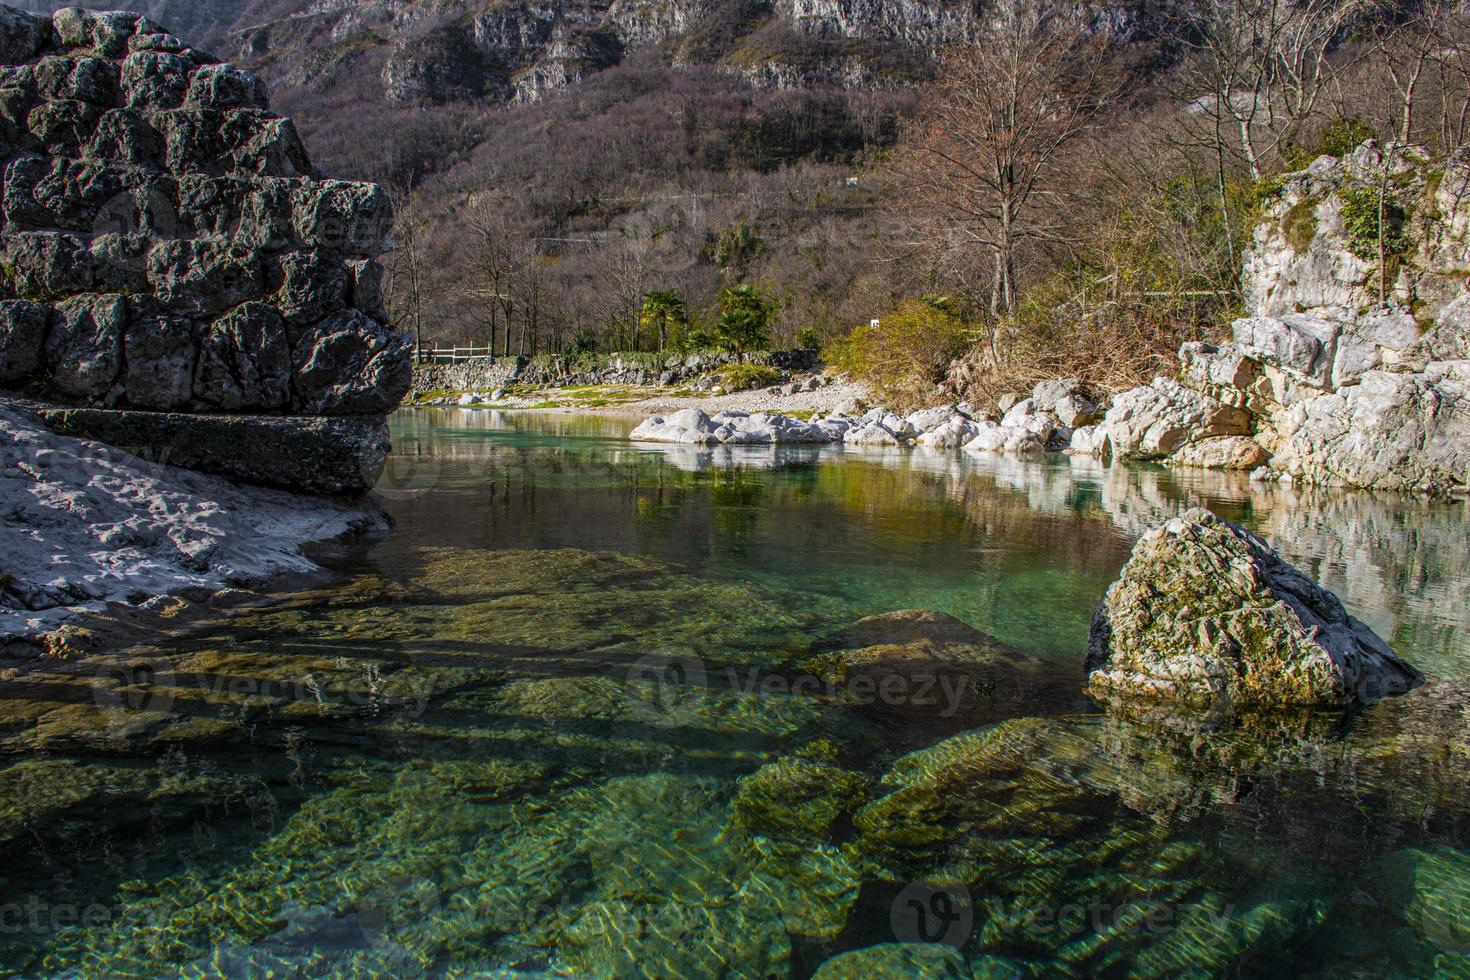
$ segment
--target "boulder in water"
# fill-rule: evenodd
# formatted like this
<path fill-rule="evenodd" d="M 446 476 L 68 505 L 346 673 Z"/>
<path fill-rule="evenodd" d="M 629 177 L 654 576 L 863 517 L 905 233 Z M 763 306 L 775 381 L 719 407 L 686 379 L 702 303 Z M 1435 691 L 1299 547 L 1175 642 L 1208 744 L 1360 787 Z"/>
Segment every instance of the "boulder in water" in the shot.
<path fill-rule="evenodd" d="M 1418 671 L 1398 658 L 1368 626 L 1348 615 L 1339 599 L 1286 562 L 1257 536 L 1203 509 L 1191 510 L 1143 536 L 1093 621 L 1086 663 L 1089 693 L 1100 699 L 1149 699 L 1197 707 L 1254 710 L 1296 707 L 1346 706 L 1406 692 L 1423 681 Z"/>

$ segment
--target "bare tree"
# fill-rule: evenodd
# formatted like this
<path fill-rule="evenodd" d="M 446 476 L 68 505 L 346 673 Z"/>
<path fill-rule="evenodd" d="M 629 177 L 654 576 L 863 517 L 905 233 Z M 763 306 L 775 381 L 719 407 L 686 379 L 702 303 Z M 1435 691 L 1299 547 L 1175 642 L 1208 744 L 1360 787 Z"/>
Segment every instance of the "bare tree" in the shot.
<path fill-rule="evenodd" d="M 1113 95 L 1107 52 L 1080 11 L 1041 0 L 1003 0 L 983 36 L 945 52 L 938 80 L 893 160 L 892 171 L 901 187 L 896 206 L 919 217 L 920 247 L 942 247 L 955 236 L 986 251 L 991 267 L 991 309 L 1012 310 L 1018 298 L 1018 264 L 1027 246 L 1054 238 L 1062 149 L 1090 128 Z"/>
<path fill-rule="evenodd" d="M 394 234 L 396 244 L 389 267 L 388 302 L 395 321 L 407 324 L 414 334 L 416 347 L 423 348 L 423 311 L 425 288 L 424 240 L 426 233 L 412 174 L 390 188 L 395 213 Z"/>
<path fill-rule="evenodd" d="M 1207 123 L 1206 140 L 1215 144 L 1222 155 L 1237 149 L 1252 177 L 1259 180 L 1297 138 L 1328 92 L 1337 68 L 1329 55 L 1339 46 L 1349 25 L 1367 11 L 1369 0 L 1190 0 L 1179 7 L 1176 34 L 1193 53 L 1182 76 L 1197 116 Z"/>
<path fill-rule="evenodd" d="M 509 203 L 494 194 L 483 194 L 474 196 L 467 205 L 465 224 L 474 236 L 476 251 L 473 279 L 467 292 L 482 305 L 481 309 L 488 318 L 488 341 L 493 356 L 497 348 L 497 335 L 501 340 L 499 347 L 502 356 L 509 356 L 511 341 L 511 317 L 514 307 L 513 285 L 524 258 L 525 241 L 508 213 Z"/>

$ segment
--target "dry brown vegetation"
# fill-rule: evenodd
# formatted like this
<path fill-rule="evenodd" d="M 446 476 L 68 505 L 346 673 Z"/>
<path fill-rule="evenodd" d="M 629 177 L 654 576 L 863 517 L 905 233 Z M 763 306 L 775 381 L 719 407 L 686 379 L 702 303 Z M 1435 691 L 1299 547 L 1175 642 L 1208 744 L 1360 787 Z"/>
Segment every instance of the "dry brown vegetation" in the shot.
<path fill-rule="evenodd" d="M 746 4 L 736 48 L 717 30 L 694 31 L 671 50 L 631 50 L 622 62 L 540 102 L 516 107 L 464 100 L 432 106 L 389 106 L 374 91 L 377 53 L 334 64 L 332 85 L 284 86 L 280 106 L 297 115 L 324 169 L 390 183 L 399 201 L 399 249 L 390 259 L 391 301 L 397 320 L 431 342 L 493 344 L 499 352 L 649 351 L 672 342 L 667 323 L 641 316 L 649 294 L 676 293 L 686 316 L 681 337 L 713 336 L 722 288 L 755 283 L 781 304 L 771 342 L 842 346 L 884 390 L 937 396 L 948 383 L 979 399 L 1048 376 L 1073 375 L 1115 390 L 1170 370 L 1180 341 L 1218 335 L 1239 308 L 1241 253 L 1274 176 L 1322 151 L 1341 152 L 1343 135 L 1412 140 L 1447 155 L 1466 141 L 1470 26 L 1464 0 L 1185 0 L 1119 39 L 1089 8 L 1040 0 L 1001 0 L 984 34 L 925 63 L 883 65 L 890 88 L 761 90 L 700 58 L 779 51 L 789 59 L 821 60 L 836 49 L 771 24 Z M 962 362 L 936 377 L 930 336 L 913 336 L 915 351 L 898 350 L 902 338 L 853 328 L 903 317 L 923 295 L 945 296 L 965 341 Z"/>

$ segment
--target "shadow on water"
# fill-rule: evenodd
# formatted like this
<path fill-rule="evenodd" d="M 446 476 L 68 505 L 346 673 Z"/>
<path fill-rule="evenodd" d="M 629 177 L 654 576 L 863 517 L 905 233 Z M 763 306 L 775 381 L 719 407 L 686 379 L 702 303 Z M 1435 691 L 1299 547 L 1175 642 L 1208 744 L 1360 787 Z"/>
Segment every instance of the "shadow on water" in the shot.
<path fill-rule="evenodd" d="M 1470 952 L 1469 669 L 1465 656 L 1470 525 L 1463 505 L 1253 486 L 1239 477 L 1064 459 L 1032 462 L 921 451 L 858 452 L 835 447 L 694 448 L 628 444 L 629 419 L 422 409 L 395 418 L 395 455 L 379 489 L 397 530 L 337 561 L 338 583 L 182 629 L 160 641 L 58 661 L 7 665 L 0 677 L 0 846 L 6 895 L 0 965 L 25 974 L 438 974 L 513 969 L 562 975 L 1085 975 L 1454 974 Z M 1435 678 L 1425 690 L 1359 715 L 1204 734 L 1096 715 L 1076 695 L 1089 618 L 1139 533 L 1200 504 L 1255 528 Z M 850 655 L 900 657 L 889 690 L 859 691 L 840 669 L 808 660 L 812 644 L 870 616 L 906 609 L 946 612 L 1025 656 L 1025 678 L 1010 661 L 976 660 L 953 702 L 923 697 L 911 667 L 916 633 Z M 961 652 L 999 649 L 946 626 Z"/>

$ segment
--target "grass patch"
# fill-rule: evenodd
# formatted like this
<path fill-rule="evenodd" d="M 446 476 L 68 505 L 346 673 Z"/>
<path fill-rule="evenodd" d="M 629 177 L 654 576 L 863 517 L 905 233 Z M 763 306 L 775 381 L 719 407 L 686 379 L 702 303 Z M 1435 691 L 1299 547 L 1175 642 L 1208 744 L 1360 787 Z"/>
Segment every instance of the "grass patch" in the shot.
<path fill-rule="evenodd" d="M 1289 208 L 1281 220 L 1280 229 L 1295 255 L 1303 255 L 1307 253 L 1317 233 L 1318 225 L 1316 211 L 1318 200 L 1310 195 L 1303 198 Z"/>

